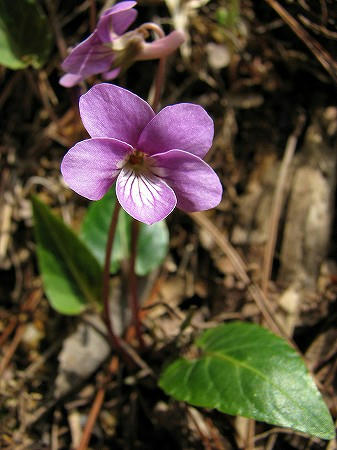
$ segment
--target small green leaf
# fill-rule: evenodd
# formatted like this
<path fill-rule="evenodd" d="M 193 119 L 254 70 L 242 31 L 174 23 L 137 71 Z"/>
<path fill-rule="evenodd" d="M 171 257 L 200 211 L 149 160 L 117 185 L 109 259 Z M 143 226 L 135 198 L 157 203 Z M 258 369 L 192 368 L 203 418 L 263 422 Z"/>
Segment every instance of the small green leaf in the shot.
<path fill-rule="evenodd" d="M 82 312 L 90 301 L 98 304 L 101 300 L 102 269 L 97 261 L 90 251 L 79 239 L 73 231 L 64 224 L 62 220 L 53 215 L 48 207 L 36 198 L 32 199 L 35 227 L 35 233 L 39 266 L 46 293 L 51 305 L 59 312 L 66 314 L 78 314 Z"/>
<path fill-rule="evenodd" d="M 35 0 L 0 0 L 0 64 L 15 70 L 24 68 L 30 65 L 36 68 L 40 68 L 46 61 L 51 49 L 52 40 L 52 36 L 46 16 L 39 5 Z"/>
<path fill-rule="evenodd" d="M 103 266 L 105 258 L 105 252 L 109 228 L 116 201 L 115 189 L 113 187 L 100 201 L 91 202 L 82 224 L 80 236 L 96 257 Z M 121 261 L 128 258 L 130 245 L 131 219 L 123 210 L 120 210 L 116 231 L 112 252 L 110 268 L 112 273 L 116 273 L 120 266 Z"/>
<path fill-rule="evenodd" d="M 91 203 L 83 222 L 80 235 L 82 239 L 92 251 L 100 263 L 103 264 L 105 257 L 105 250 L 109 228 L 116 201 L 115 188 L 113 187 L 101 200 Z M 140 224 L 138 247 L 135 270 L 138 275 L 143 276 L 147 274 L 161 264 L 167 253 L 168 248 L 169 236 L 168 230 L 165 222 L 161 221 L 149 226 L 145 224 Z M 131 232 L 131 223 L 132 219 L 125 211 L 121 209 L 119 215 L 113 247 L 110 267 L 111 273 L 116 273 L 120 266 L 121 261 L 128 259 L 130 254 Z"/>
<path fill-rule="evenodd" d="M 217 409 L 225 414 L 239 415 L 276 425 L 287 427 L 324 439 L 331 439 L 335 438 L 334 425 L 328 410 L 301 358 L 285 341 L 265 329 L 254 324 L 235 322 L 208 330 L 195 342 L 203 351 L 202 357 L 194 360 L 179 359 L 168 366 L 161 376 L 159 384 L 164 391 L 178 400 L 187 402 L 193 405 Z"/>
<path fill-rule="evenodd" d="M 138 247 L 135 270 L 138 275 L 142 276 L 147 274 L 160 265 L 163 261 L 168 251 L 169 237 L 168 229 L 165 221 L 160 221 L 150 226 L 142 223 L 140 227 Z"/>

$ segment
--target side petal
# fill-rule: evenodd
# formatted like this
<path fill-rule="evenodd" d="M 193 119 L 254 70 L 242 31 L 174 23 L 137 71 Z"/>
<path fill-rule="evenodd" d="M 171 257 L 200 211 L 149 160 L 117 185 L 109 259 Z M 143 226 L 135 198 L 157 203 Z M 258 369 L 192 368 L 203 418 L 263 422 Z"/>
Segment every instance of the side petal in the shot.
<path fill-rule="evenodd" d="M 213 120 L 201 106 L 187 103 L 182 103 L 166 107 L 159 112 L 146 127 L 143 131 L 137 144 L 137 148 L 148 154 L 162 153 L 174 149 L 181 149 L 203 158 L 211 146 L 214 133 L 214 127 Z"/>
<path fill-rule="evenodd" d="M 117 178 L 116 187 L 116 194 L 119 201 L 124 210 L 130 215 L 136 219 L 146 224 L 150 225 L 163 219 L 169 215 L 176 205 L 176 197 L 172 189 L 162 180 L 155 175 L 145 176 L 136 174 L 131 170 L 123 169 Z"/>
<path fill-rule="evenodd" d="M 111 42 L 111 39 L 116 35 L 120 35 L 124 33 L 129 26 L 133 23 L 137 16 L 137 10 L 132 9 L 137 3 L 133 1 L 124 1 L 118 3 L 112 7 L 105 11 L 99 20 L 97 26 L 97 31 L 100 38 L 103 42 Z"/>
<path fill-rule="evenodd" d="M 113 51 L 101 42 L 96 32 L 94 32 L 89 37 L 74 48 L 63 62 L 62 65 L 63 70 L 70 73 L 82 76 L 82 78 L 109 70 L 113 60 Z"/>
<path fill-rule="evenodd" d="M 61 166 L 61 171 L 65 181 L 71 189 L 80 195 L 91 200 L 97 200 L 103 197 L 119 174 L 123 161 L 132 149 L 128 144 L 113 139 L 105 138 L 96 138 L 82 141 L 78 143 L 67 152 L 63 159 Z"/>
<path fill-rule="evenodd" d="M 167 56 L 173 52 L 185 41 L 185 37 L 183 33 L 179 31 L 173 31 L 166 36 L 162 38 L 156 40 L 150 43 L 144 42 L 141 53 L 136 57 L 136 60 L 147 60 L 161 58 Z"/>
<path fill-rule="evenodd" d="M 165 153 L 153 155 L 152 159 L 155 163 L 153 171 L 165 181 L 175 192 L 177 199 L 177 207 L 187 212 L 192 212 L 210 209 L 216 206 L 220 203 L 222 196 L 222 186 L 218 177 L 211 167 L 200 158 L 187 152 L 179 150 L 172 150 Z"/>
<path fill-rule="evenodd" d="M 59 83 L 61 85 L 65 87 L 72 87 L 80 83 L 83 79 L 83 77 L 81 76 L 69 73 L 67 73 L 60 78 Z"/>
<path fill-rule="evenodd" d="M 94 86 L 85 94 L 80 99 L 79 104 L 80 114 L 84 125 L 91 137 L 111 137 L 128 143 L 134 147 L 138 140 L 140 133 L 146 125 L 155 115 L 152 109 L 146 102 L 136 95 L 129 91 L 118 86 L 105 83 L 101 83 Z"/>

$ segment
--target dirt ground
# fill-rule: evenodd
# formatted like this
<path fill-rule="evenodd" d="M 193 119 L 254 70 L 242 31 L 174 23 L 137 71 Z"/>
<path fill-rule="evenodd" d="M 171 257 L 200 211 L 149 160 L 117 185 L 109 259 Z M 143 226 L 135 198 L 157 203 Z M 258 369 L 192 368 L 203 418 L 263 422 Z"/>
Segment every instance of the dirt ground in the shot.
<path fill-rule="evenodd" d="M 78 317 L 63 316 L 52 309 L 46 299 L 37 266 L 30 195 L 36 194 L 77 230 L 89 202 L 69 190 L 61 179 L 60 162 L 67 149 L 86 136 L 76 108 L 80 88 L 64 89 L 58 82 L 66 49 L 89 35 L 90 3 L 100 11 L 105 2 L 41 0 L 55 38 L 54 48 L 44 69 L 12 71 L 0 66 L 1 145 L 0 204 L 0 448 L 5 449 L 184 449 L 337 449 L 335 441 L 327 442 L 287 430 L 186 405 L 168 398 L 155 383 L 165 361 L 184 352 L 202 329 L 234 318 L 259 323 L 293 342 L 302 354 L 335 420 L 337 415 L 336 377 L 337 357 L 337 258 L 335 209 L 337 113 L 336 96 L 337 68 L 337 11 L 335 1 L 215 0 L 146 0 L 139 2 L 137 23 L 153 20 L 168 30 L 173 26 L 184 29 L 188 39 L 179 52 L 169 58 L 162 106 L 178 102 L 200 103 L 215 120 L 215 140 L 206 160 L 219 176 L 225 190 L 221 204 L 213 210 L 189 215 L 177 210 L 166 220 L 170 231 L 170 249 L 162 267 L 142 281 L 143 325 L 147 351 L 139 352 L 132 331 L 126 330 L 125 338 L 135 361 L 133 370 L 125 366 L 107 344 L 99 317 L 88 313 Z M 157 62 L 138 62 L 116 81 L 146 99 Z M 79 447 L 87 421 L 98 408 L 88 447 Z M 119 273 L 111 279 L 118 299 L 124 296 L 125 274 Z M 260 285 L 266 296 L 261 299 L 250 287 Z M 95 76 L 88 81 L 88 87 L 101 80 Z"/>

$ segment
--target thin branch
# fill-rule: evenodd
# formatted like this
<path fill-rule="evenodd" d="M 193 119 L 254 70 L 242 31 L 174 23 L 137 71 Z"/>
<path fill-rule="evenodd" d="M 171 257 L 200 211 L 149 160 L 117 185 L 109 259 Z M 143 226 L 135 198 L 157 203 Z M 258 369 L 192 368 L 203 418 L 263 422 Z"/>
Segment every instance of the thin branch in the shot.
<path fill-rule="evenodd" d="M 88 417 L 81 439 L 80 443 L 77 450 L 86 450 L 88 446 L 91 437 L 92 431 L 97 419 L 97 417 L 102 407 L 104 401 L 105 393 L 105 388 L 101 387 L 97 392 Z"/>
<path fill-rule="evenodd" d="M 67 45 L 62 33 L 62 30 L 59 21 L 57 17 L 57 13 L 55 9 L 55 4 L 54 0 L 46 0 L 46 5 L 49 13 L 50 23 L 56 40 L 56 44 L 58 48 L 59 54 L 62 60 L 67 56 Z"/>
<path fill-rule="evenodd" d="M 1 376 L 9 363 L 15 352 L 22 338 L 25 331 L 26 327 L 24 324 L 20 324 L 17 328 L 14 337 L 7 350 L 0 363 L 0 376 Z"/>
<path fill-rule="evenodd" d="M 261 284 L 262 290 L 266 295 L 268 288 L 268 283 L 271 277 L 272 267 L 278 231 L 279 222 L 284 201 L 284 196 L 287 176 L 289 169 L 297 144 L 298 138 L 304 126 L 305 117 L 302 113 L 298 118 L 297 123 L 293 132 L 288 138 L 275 190 L 273 201 L 273 205 L 270 220 L 270 226 L 267 243 L 265 248 L 264 257 L 264 261 L 262 271 Z"/>

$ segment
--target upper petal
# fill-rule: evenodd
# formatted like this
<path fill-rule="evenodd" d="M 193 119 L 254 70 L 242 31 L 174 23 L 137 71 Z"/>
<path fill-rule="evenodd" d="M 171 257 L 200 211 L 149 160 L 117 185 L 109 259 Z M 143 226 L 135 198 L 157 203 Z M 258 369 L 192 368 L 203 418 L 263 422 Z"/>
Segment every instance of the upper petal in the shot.
<path fill-rule="evenodd" d="M 111 137 L 128 143 L 134 147 L 138 140 L 140 134 L 146 125 L 155 115 L 151 107 L 142 99 L 129 91 L 118 86 L 105 83 L 101 83 L 92 87 L 89 91 L 80 98 L 79 105 L 81 117 L 84 125 L 91 137 Z"/>
<path fill-rule="evenodd" d="M 176 197 L 172 189 L 161 179 L 154 175 L 145 176 L 138 174 L 136 175 L 132 170 L 122 169 L 117 179 L 116 186 L 116 194 L 119 201 L 124 210 L 130 215 L 136 219 L 146 224 L 150 225 L 163 219 L 173 210 L 177 202 Z"/>
<path fill-rule="evenodd" d="M 198 157 L 184 151 L 178 150 L 172 150 L 165 153 L 157 154 L 152 157 L 155 163 L 155 173 L 161 177 L 175 192 L 177 199 L 177 206 L 184 211 L 191 212 L 200 211 L 210 209 L 216 206 L 220 203 L 222 195 L 222 187 L 219 178 L 210 166 Z"/>
<path fill-rule="evenodd" d="M 162 153 L 174 149 L 180 149 L 196 155 L 203 158 L 213 143 L 214 128 L 213 121 L 204 109 L 198 105 L 186 103 L 182 103 L 166 107 L 159 112 L 145 128 L 142 133 L 137 144 L 137 148 L 148 154 Z"/>
<path fill-rule="evenodd" d="M 107 71 L 111 66 L 113 59 L 113 54 L 112 50 L 103 44 L 100 40 L 96 32 L 94 32 L 84 41 L 74 48 L 63 62 L 62 65 L 63 70 L 72 74 L 80 75 L 84 78 L 91 75 Z"/>
<path fill-rule="evenodd" d="M 78 143 L 67 152 L 63 159 L 61 166 L 61 171 L 65 181 L 69 187 L 79 194 L 91 200 L 98 200 L 106 193 L 118 175 L 121 168 L 121 164 L 128 154 L 133 149 L 127 144 L 114 139 L 104 138 L 93 138 Z"/>
<path fill-rule="evenodd" d="M 105 11 L 99 20 L 97 26 L 97 31 L 102 42 L 110 42 L 114 35 L 114 34 L 119 35 L 123 34 L 126 29 L 133 23 L 137 16 L 137 11 L 132 8 L 136 5 L 136 1 L 124 1 L 118 3 L 112 7 Z"/>

